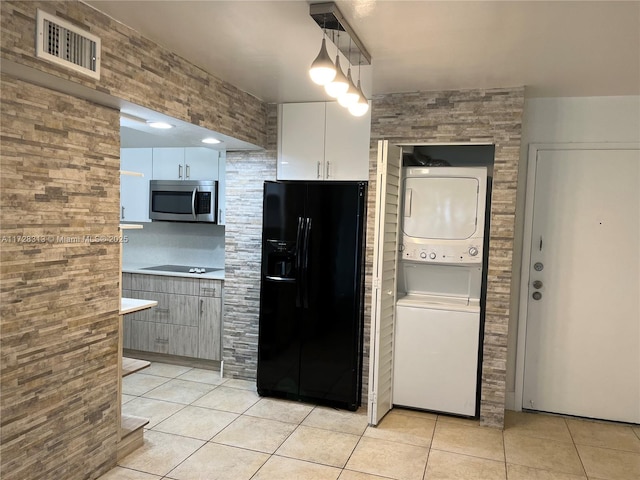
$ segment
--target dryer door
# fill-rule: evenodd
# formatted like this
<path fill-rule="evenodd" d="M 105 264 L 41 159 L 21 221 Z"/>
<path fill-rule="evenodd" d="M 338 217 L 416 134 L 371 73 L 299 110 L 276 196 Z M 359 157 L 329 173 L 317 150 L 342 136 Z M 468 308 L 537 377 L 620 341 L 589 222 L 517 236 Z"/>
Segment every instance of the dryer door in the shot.
<path fill-rule="evenodd" d="M 477 178 L 448 177 L 417 177 L 405 179 L 404 197 L 403 231 L 404 235 L 420 239 L 463 240 L 475 236 L 478 227 L 479 183 Z"/>

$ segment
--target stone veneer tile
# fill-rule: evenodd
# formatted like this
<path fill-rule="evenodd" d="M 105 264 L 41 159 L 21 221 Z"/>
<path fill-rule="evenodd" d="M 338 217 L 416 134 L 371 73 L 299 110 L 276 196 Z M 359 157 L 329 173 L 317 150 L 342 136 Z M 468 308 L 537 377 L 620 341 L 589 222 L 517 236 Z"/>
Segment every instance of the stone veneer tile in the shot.
<path fill-rule="evenodd" d="M 3 74 L 0 81 L 2 154 L 0 158 L 0 222 L 2 226 L 0 313 L 2 337 L 2 367 L 1 390 L 2 430 L 0 476 L 6 480 L 30 478 L 88 478 L 115 466 L 118 435 L 117 413 L 119 408 L 117 368 L 118 356 L 119 288 L 119 146 L 118 142 L 119 116 L 117 111 L 23 82 Z M 2 2 L 3 48 L 5 39 L 5 6 Z M 113 238 L 115 242 L 103 241 L 99 238 Z"/>

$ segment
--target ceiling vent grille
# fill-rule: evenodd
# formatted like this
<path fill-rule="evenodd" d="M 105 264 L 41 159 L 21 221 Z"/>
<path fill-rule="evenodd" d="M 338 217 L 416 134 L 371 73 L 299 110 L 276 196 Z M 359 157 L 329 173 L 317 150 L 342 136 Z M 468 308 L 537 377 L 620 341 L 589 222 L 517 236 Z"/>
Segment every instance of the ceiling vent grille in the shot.
<path fill-rule="evenodd" d="M 37 14 L 36 56 L 65 67 L 92 77 L 96 79 L 100 79 L 100 56 L 101 42 L 99 38 L 59 18 L 38 9 Z"/>

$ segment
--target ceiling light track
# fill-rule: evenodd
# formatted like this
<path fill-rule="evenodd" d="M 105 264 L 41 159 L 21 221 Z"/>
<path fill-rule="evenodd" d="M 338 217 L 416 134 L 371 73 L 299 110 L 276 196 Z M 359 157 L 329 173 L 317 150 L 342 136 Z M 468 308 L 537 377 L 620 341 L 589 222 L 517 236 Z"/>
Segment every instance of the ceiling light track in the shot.
<path fill-rule="evenodd" d="M 371 56 L 344 17 L 334 2 L 310 4 L 310 15 L 319 26 L 326 31 L 327 35 L 352 65 L 371 65 Z M 339 36 L 337 32 L 342 32 Z"/>

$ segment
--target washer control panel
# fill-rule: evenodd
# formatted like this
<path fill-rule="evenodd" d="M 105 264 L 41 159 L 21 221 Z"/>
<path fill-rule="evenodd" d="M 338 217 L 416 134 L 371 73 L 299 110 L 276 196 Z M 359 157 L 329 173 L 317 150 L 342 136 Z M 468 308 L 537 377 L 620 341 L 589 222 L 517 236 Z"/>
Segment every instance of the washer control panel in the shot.
<path fill-rule="evenodd" d="M 433 263 L 456 263 L 461 264 L 478 263 L 482 263 L 482 244 L 450 245 L 442 245 L 406 244 L 402 246 L 402 258 L 408 260 Z"/>

